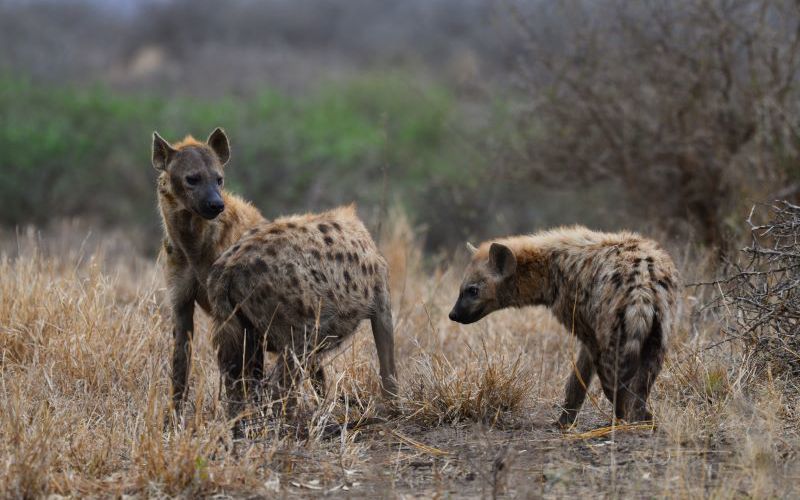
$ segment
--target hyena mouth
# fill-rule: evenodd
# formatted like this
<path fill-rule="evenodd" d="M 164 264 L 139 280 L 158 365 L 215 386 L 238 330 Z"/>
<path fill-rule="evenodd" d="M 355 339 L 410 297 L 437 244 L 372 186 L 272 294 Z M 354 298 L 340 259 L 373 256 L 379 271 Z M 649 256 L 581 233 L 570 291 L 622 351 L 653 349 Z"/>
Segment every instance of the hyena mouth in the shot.
<path fill-rule="evenodd" d="M 487 307 L 484 306 L 472 313 L 467 315 L 463 314 L 459 315 L 458 314 L 451 316 L 452 320 L 462 324 L 470 324 L 476 322 L 481 319 L 485 316 L 484 312 Z"/>

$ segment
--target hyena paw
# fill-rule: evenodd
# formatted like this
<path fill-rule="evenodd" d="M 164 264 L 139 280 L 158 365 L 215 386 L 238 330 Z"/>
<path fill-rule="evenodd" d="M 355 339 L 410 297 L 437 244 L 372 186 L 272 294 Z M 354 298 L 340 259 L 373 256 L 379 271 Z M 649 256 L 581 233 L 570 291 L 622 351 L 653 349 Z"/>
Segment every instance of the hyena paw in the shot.
<path fill-rule="evenodd" d="M 575 421 L 577 414 L 577 412 L 572 411 L 564 410 L 561 414 L 557 422 L 558 427 L 564 430 L 568 429 L 572 427 Z"/>

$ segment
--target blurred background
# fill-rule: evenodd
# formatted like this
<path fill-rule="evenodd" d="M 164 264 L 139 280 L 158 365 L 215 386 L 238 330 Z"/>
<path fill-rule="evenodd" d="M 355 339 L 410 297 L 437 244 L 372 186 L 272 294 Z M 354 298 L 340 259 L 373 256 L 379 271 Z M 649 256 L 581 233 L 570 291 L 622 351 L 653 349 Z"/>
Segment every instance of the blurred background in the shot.
<path fill-rule="evenodd" d="M 388 211 L 402 211 L 423 236 L 429 251 L 450 250 L 465 241 L 574 222 L 602 229 L 636 228 L 665 240 L 723 250 L 742 237 L 739 229 L 752 203 L 777 198 L 796 200 L 800 191 L 798 71 L 800 63 L 800 6 L 791 0 L 554 1 L 480 0 L 270 0 L 92 0 L 0 0 L 0 224 L 8 231 L 31 224 L 43 228 L 68 220 L 142 234 L 140 251 L 151 254 L 161 241 L 149 147 L 154 129 L 171 141 L 190 133 L 202 139 L 217 125 L 227 129 L 234 153 L 226 178 L 227 186 L 255 203 L 268 218 L 355 201 L 373 230 Z"/>

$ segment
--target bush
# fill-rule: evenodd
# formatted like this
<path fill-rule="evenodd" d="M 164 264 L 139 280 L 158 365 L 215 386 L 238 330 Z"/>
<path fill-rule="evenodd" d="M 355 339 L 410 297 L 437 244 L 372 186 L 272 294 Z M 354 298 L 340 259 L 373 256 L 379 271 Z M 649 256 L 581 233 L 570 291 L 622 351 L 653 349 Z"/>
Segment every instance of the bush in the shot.
<path fill-rule="evenodd" d="M 4 166 L 0 194 L 7 208 L 0 214 L 1 224 L 45 223 L 54 218 L 80 216 L 101 222 L 119 224 L 134 223 L 156 228 L 154 173 L 149 161 L 151 132 L 155 129 L 173 141 L 190 132 L 201 138 L 216 126 L 225 126 L 232 140 L 233 156 L 228 186 L 250 199 L 270 217 L 288 211 L 313 209 L 353 201 L 369 206 L 384 204 L 390 184 L 393 195 L 414 206 L 426 194 L 417 188 L 428 181 L 465 185 L 469 168 L 475 168 L 476 161 L 454 145 L 453 134 L 462 133 L 448 92 L 432 86 L 422 91 L 409 87 L 402 75 L 368 76 L 350 82 L 323 86 L 307 98 L 290 97 L 268 89 L 246 98 L 209 100 L 115 93 L 103 87 L 49 87 L 10 77 L 0 78 L 0 165 Z"/>
<path fill-rule="evenodd" d="M 795 378 L 800 377 L 800 206 L 783 201 L 769 206 L 769 220 L 761 225 L 754 222 L 755 208 L 748 219 L 752 240 L 751 245 L 743 249 L 745 256 L 744 262 L 735 266 L 735 271 L 729 278 L 717 283 L 720 293 L 716 300 L 716 304 L 726 321 L 725 325 L 729 338 L 742 340 L 762 367 L 770 366 L 775 374 L 785 374 Z"/>

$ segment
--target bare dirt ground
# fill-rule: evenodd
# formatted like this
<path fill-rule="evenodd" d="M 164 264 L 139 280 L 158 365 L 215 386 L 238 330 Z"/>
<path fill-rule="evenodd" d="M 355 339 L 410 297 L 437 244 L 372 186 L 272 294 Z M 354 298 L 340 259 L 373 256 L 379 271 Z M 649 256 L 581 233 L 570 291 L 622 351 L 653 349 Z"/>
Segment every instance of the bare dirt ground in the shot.
<path fill-rule="evenodd" d="M 717 319 L 699 309 L 695 290 L 687 290 L 685 321 L 670 341 L 671 351 L 651 401 L 657 428 L 619 424 L 610 430 L 610 406 L 595 384 L 575 428 L 563 432 L 554 425 L 577 343 L 543 308 L 503 311 L 465 328 L 446 319 L 462 270 L 459 262 L 422 266 L 420 248 L 407 226 L 396 220 L 380 239 L 391 269 L 395 327 L 402 393 L 394 414 L 381 407 L 374 347 L 366 323 L 347 346 L 330 356 L 326 367 L 328 395 L 320 402 L 306 386 L 300 406 L 303 417 L 272 420 L 284 429 L 232 443 L 205 317 L 199 313 L 188 411 L 183 423 L 165 426 L 169 409 L 170 321 L 163 305 L 163 285 L 156 263 L 130 254 L 122 236 L 103 236 L 97 244 L 62 237 L 25 238 L 5 249 L 0 265 L 0 497 L 93 496 L 256 498 L 319 496 L 363 498 L 502 497 L 796 497 L 800 491 L 800 441 L 796 382 L 758 371 L 734 343 L 721 343 Z M 701 259 L 674 252 L 685 276 L 702 273 Z M 330 433 L 362 417 L 389 420 Z"/>

